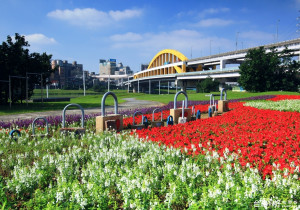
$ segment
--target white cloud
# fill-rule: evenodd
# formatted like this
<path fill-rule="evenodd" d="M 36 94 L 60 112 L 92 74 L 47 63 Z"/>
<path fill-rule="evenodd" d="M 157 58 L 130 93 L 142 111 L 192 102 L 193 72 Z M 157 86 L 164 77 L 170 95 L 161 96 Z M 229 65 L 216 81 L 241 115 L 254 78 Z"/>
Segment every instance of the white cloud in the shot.
<path fill-rule="evenodd" d="M 193 26 L 198 27 L 211 27 L 222 26 L 226 26 L 230 25 L 234 23 L 234 21 L 230 20 L 226 20 L 218 18 L 214 18 L 210 19 L 206 19 L 202 20 L 195 24 L 193 24 Z"/>
<path fill-rule="evenodd" d="M 32 34 L 28 35 L 25 35 L 25 40 L 29 42 L 29 44 L 40 45 L 56 44 L 57 43 L 55 39 L 54 38 L 50 38 L 42 34 Z"/>
<path fill-rule="evenodd" d="M 122 11 L 113 11 L 105 12 L 97 10 L 93 8 L 90 8 L 80 9 L 77 8 L 73 10 L 56 10 L 48 13 L 47 16 L 53 18 L 65 21 L 73 25 L 92 27 L 102 26 L 111 24 L 114 21 L 118 21 L 131 18 L 138 17 L 142 14 L 142 10 L 134 9 L 131 10 L 129 9 Z"/>
<path fill-rule="evenodd" d="M 191 51 L 191 47 L 193 52 L 193 57 L 198 57 L 206 55 L 209 55 L 211 49 L 212 54 L 220 52 L 219 50 L 225 51 L 232 50 L 233 44 L 231 41 L 223 38 L 215 37 L 205 37 L 202 33 L 192 30 L 173 30 L 175 31 L 156 33 L 134 34 L 133 37 L 139 37 L 138 39 L 134 40 L 131 39 L 132 36 L 128 36 L 128 34 L 121 34 L 115 35 L 110 37 L 112 41 L 112 46 L 114 50 L 120 50 L 129 51 L 134 50 L 136 55 L 138 55 L 143 59 L 149 62 L 155 54 L 164 49 L 174 49 L 180 51 L 188 57 L 190 57 Z M 121 39 L 121 37 L 127 37 L 127 39 Z"/>
<path fill-rule="evenodd" d="M 202 13 L 202 15 L 215 14 L 228 12 L 231 10 L 228 8 L 212 8 L 208 9 L 205 9 Z"/>
<path fill-rule="evenodd" d="M 111 36 L 111 39 L 114 41 L 120 42 L 121 41 L 130 41 L 130 42 L 134 41 L 138 41 L 142 39 L 142 36 L 139 34 L 134 33 L 130 32 L 129 32 L 125 34 L 118 34 Z"/>
<path fill-rule="evenodd" d="M 141 16 L 142 12 L 141 10 L 132 10 L 126 9 L 128 10 L 120 11 L 110 11 L 109 14 L 114 20 L 118 21 L 124 19 L 128 19 Z"/>
<path fill-rule="evenodd" d="M 230 9 L 228 8 L 210 8 L 199 12 L 198 10 L 183 11 L 178 13 L 176 16 L 179 18 L 186 16 L 194 16 L 192 17 L 196 16 L 202 18 L 203 18 L 208 15 L 213 15 L 223 13 L 230 12 Z"/>

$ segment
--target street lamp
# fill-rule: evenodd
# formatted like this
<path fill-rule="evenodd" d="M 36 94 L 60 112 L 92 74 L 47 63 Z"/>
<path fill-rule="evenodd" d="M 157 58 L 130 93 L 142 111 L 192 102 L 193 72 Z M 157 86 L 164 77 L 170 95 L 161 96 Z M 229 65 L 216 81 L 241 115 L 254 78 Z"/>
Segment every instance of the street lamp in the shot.
<path fill-rule="evenodd" d="M 85 82 L 85 72 L 83 70 L 83 84 L 84 96 L 86 95 Z"/>
<path fill-rule="evenodd" d="M 236 35 L 236 52 L 237 50 L 238 40 L 238 36 L 239 32 L 237 32 Z"/>
<path fill-rule="evenodd" d="M 279 18 L 277 21 L 276 28 L 276 40 L 278 43 L 278 23 L 280 22 Z"/>
<path fill-rule="evenodd" d="M 211 55 L 211 44 L 212 40 L 210 40 L 210 57 Z"/>

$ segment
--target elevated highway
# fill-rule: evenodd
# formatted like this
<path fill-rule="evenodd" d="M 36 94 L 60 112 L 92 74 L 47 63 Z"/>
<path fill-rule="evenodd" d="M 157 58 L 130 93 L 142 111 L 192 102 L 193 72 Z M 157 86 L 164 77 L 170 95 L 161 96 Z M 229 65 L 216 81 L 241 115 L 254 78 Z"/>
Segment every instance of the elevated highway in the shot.
<path fill-rule="evenodd" d="M 246 54 L 250 49 L 259 48 L 260 46 L 257 47 L 234 51 L 208 56 L 191 59 L 189 59 L 177 50 L 166 49 L 161 51 L 155 55 L 149 64 L 148 69 L 135 73 L 132 79 L 128 81 L 133 88 L 133 92 L 140 92 L 141 89 L 144 92 L 146 88 L 150 94 L 151 92 L 151 87 L 159 86 L 160 89 L 161 82 L 167 82 L 169 87 L 169 82 L 175 82 L 175 86 L 180 86 L 183 90 L 189 87 L 195 87 L 197 82 L 210 76 L 211 78 L 218 79 L 221 83 L 230 82 L 236 82 L 239 76 L 239 66 L 245 59 Z M 296 39 L 262 46 L 269 52 L 272 48 L 276 48 L 279 53 L 286 48 L 290 49 L 296 57 L 300 55 L 300 38 Z"/>

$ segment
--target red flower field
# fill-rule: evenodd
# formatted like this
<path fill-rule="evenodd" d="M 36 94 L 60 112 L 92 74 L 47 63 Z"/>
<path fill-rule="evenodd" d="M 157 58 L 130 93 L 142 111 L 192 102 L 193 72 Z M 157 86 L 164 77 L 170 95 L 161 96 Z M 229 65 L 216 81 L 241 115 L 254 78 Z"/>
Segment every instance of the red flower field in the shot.
<path fill-rule="evenodd" d="M 290 173 L 294 172 L 295 168 L 300 166 L 300 112 L 285 112 L 269 110 L 262 110 L 251 107 L 244 107 L 242 102 L 229 103 L 229 108 L 233 110 L 222 115 L 207 119 L 203 119 L 183 124 L 160 128 L 145 129 L 135 131 L 140 138 L 147 138 L 152 141 L 162 143 L 168 146 L 182 149 L 187 148 L 191 155 L 196 155 L 200 153 L 204 153 L 203 148 L 213 151 L 217 151 L 221 157 L 224 155 L 224 150 L 227 148 L 229 152 L 238 154 L 240 163 L 244 167 L 248 162 L 251 167 L 256 167 L 262 173 L 263 177 L 272 175 L 272 170 L 275 166 L 282 170 L 286 168 Z M 300 99 L 299 95 L 295 97 L 287 96 L 278 96 L 274 100 L 291 99 Z M 207 105 L 195 106 L 196 110 L 207 111 L 208 104 Z M 164 111 L 164 119 L 169 115 L 169 111 Z"/>

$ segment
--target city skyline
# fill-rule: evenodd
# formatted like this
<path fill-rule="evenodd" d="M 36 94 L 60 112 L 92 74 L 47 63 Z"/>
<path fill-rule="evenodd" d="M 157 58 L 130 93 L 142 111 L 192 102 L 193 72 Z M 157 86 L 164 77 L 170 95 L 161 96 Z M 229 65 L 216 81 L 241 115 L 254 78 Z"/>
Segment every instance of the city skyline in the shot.
<path fill-rule="evenodd" d="M 53 55 L 52 59 L 57 59 L 73 61 L 83 64 L 85 70 L 92 72 L 99 72 L 99 58 L 112 58 L 116 59 L 136 72 L 140 70 L 140 64 L 149 63 L 156 53 L 163 49 L 174 49 L 181 52 L 190 59 L 198 57 L 257 46 L 292 39 L 299 37 L 297 30 L 297 17 L 299 16 L 300 0 L 250 1 L 219 0 L 213 1 L 204 1 L 188 0 L 182 3 L 177 1 L 126 1 L 122 0 L 102 1 L 87 1 L 79 0 L 69 1 L 57 0 L 49 1 L 27 0 L 0 0 L 1 5 L 0 10 L 0 42 L 6 41 L 7 35 L 14 36 L 14 32 L 25 36 L 30 45 L 29 52 L 45 52 Z"/>

